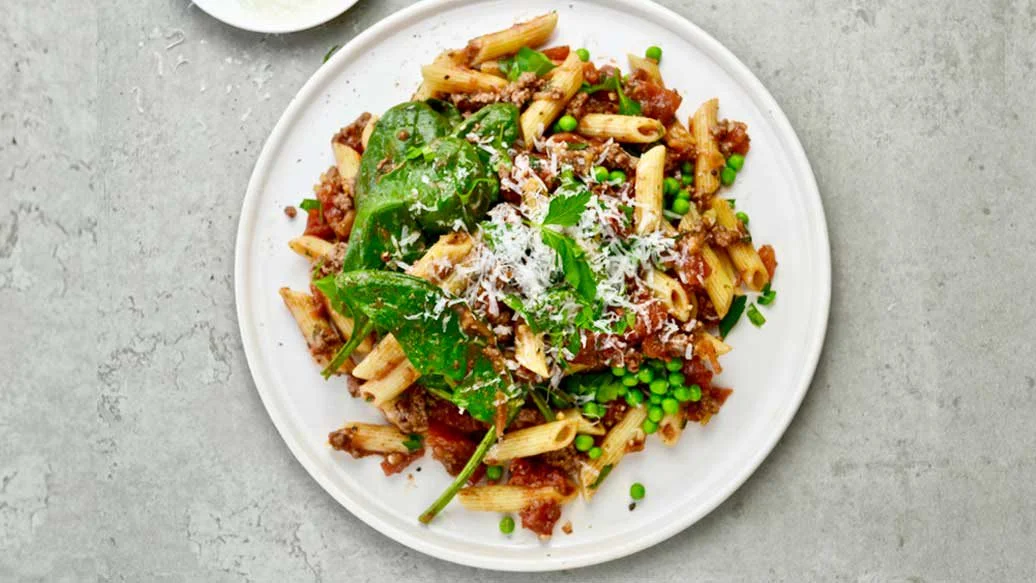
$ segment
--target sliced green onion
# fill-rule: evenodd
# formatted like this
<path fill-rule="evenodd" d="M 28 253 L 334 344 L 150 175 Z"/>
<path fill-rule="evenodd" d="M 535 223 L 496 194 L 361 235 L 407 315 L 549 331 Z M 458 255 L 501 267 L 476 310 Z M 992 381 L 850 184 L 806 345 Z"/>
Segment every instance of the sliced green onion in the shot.
<path fill-rule="evenodd" d="M 750 304 L 747 311 L 747 316 L 751 323 L 757 327 L 761 327 L 766 321 L 766 319 L 760 311 L 756 308 L 755 304 Z"/>
<path fill-rule="evenodd" d="M 321 204 L 318 200 L 310 198 L 302 200 L 299 206 L 302 210 L 308 211 L 313 210 L 317 210 L 321 209 Z"/>
<path fill-rule="evenodd" d="M 734 326 L 744 311 L 747 299 L 743 294 L 735 296 L 727 313 L 722 319 L 719 325 L 720 338 L 725 338 L 730 331 Z"/>
<path fill-rule="evenodd" d="M 775 299 L 777 291 L 771 289 L 771 285 L 769 282 L 765 284 L 757 301 L 761 305 L 768 305 L 772 304 Z"/>

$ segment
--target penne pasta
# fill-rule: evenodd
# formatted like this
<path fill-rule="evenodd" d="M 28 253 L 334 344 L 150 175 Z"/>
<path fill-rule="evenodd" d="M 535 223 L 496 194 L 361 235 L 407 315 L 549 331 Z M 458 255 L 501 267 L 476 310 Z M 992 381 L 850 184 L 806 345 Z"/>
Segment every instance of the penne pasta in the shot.
<path fill-rule="evenodd" d="M 629 409 L 621 421 L 612 427 L 600 445 L 603 454 L 597 459 L 584 463 L 580 470 L 580 479 L 583 497 L 587 500 L 591 499 L 595 493 L 602 480 L 602 473 L 609 471 L 622 459 L 631 443 L 643 440 L 644 436 L 641 426 L 647 417 L 647 408 L 642 406 Z"/>
<path fill-rule="evenodd" d="M 469 41 L 466 51 L 470 56 L 470 65 L 476 65 L 517 52 L 522 46 L 537 47 L 545 43 L 552 33 L 558 21 L 558 16 L 556 12 L 551 12 L 525 22 L 517 24 L 507 29 L 479 36 Z"/>
<path fill-rule="evenodd" d="M 574 419 L 578 422 L 577 429 L 577 434 L 600 435 L 604 435 L 606 431 L 603 425 L 597 422 L 593 422 L 582 415 L 579 409 L 575 408 L 563 411 L 557 414 L 558 419 Z"/>
<path fill-rule="evenodd" d="M 573 50 L 561 65 L 552 70 L 545 76 L 546 84 L 542 93 L 546 96 L 534 100 L 520 116 L 520 128 L 525 144 L 530 147 L 562 113 L 569 102 L 579 89 L 583 81 L 583 63 Z"/>
<path fill-rule="evenodd" d="M 311 262 L 314 262 L 328 256 L 333 252 L 334 244 L 314 236 L 306 235 L 295 238 L 289 241 L 289 247 L 298 254 L 304 257 Z"/>
<path fill-rule="evenodd" d="M 372 380 L 381 373 L 386 373 L 395 367 L 406 358 L 402 348 L 392 334 L 388 334 L 377 343 L 367 356 L 355 368 L 352 373 L 355 377 L 365 380 Z"/>
<path fill-rule="evenodd" d="M 369 139 L 377 123 L 381 116 L 376 115 L 372 115 L 368 121 L 361 135 L 361 141 L 362 147 L 366 150 Z"/>
<path fill-rule="evenodd" d="M 705 279 L 705 288 L 714 306 L 717 313 L 721 318 L 725 316 L 730 307 L 734 294 L 734 281 L 721 255 L 725 255 L 722 249 L 716 250 L 706 244 L 702 249 L 702 256 L 710 271 L 709 275 Z"/>
<path fill-rule="evenodd" d="M 527 324 L 522 323 L 516 327 L 515 348 L 515 360 L 524 367 L 542 377 L 549 377 L 550 374 L 546 359 L 543 335 L 534 333 Z"/>
<path fill-rule="evenodd" d="M 359 386 L 360 392 L 369 398 L 374 405 L 378 407 L 395 398 L 413 384 L 421 375 L 408 360 L 404 359 L 389 370 L 383 372 L 383 374 L 365 382 Z"/>
<path fill-rule="evenodd" d="M 408 271 L 409 274 L 429 281 L 438 284 L 444 279 L 463 258 L 469 254 L 475 243 L 468 233 L 458 231 L 443 235 L 426 251 L 424 255 L 413 264 Z"/>
<path fill-rule="evenodd" d="M 495 464 L 501 461 L 532 456 L 565 448 L 572 442 L 576 435 L 579 422 L 575 419 L 566 419 L 533 426 L 505 434 L 499 441 L 490 448 L 486 456 L 487 463 Z"/>
<path fill-rule="evenodd" d="M 332 308 L 330 302 L 326 296 L 322 296 L 324 305 L 330 321 L 343 340 L 348 340 L 352 335 L 355 328 L 354 321 L 350 318 L 341 314 Z M 358 356 L 364 356 L 372 350 L 373 344 L 372 336 L 368 336 L 361 341 L 353 353 Z"/>
<path fill-rule="evenodd" d="M 665 134 L 665 128 L 661 122 L 652 118 L 612 114 L 591 113 L 583 116 L 579 121 L 576 132 L 584 136 L 602 139 L 612 139 L 618 142 L 648 144 L 662 139 Z"/>
<path fill-rule="evenodd" d="M 347 449 L 372 454 L 387 454 L 394 453 L 407 454 L 411 452 L 403 442 L 408 441 L 408 436 L 395 427 L 390 425 L 373 424 L 356 422 L 349 422 L 337 433 L 348 440 L 350 447 Z"/>
<path fill-rule="evenodd" d="M 692 307 L 685 289 L 677 280 L 656 269 L 650 269 L 644 279 L 647 286 L 666 309 L 669 314 L 681 321 L 686 321 L 691 317 Z"/>
<path fill-rule="evenodd" d="M 720 185 L 720 170 L 725 166 L 725 161 L 714 136 L 714 132 L 718 124 L 718 100 L 713 98 L 700 106 L 693 116 L 691 123 L 691 129 L 697 149 L 697 156 L 695 164 L 695 176 L 694 187 L 697 198 L 702 199 L 716 191 Z"/>
<path fill-rule="evenodd" d="M 296 321 L 314 359 L 321 367 L 326 367 L 335 353 L 342 344 L 341 338 L 328 321 L 321 313 L 323 306 L 311 295 L 282 287 L 279 292 L 286 306 Z M 353 361 L 347 361 L 338 369 L 337 374 L 347 373 L 353 369 Z"/>
<path fill-rule="evenodd" d="M 726 249 L 732 263 L 737 270 L 741 278 L 749 288 L 759 292 L 770 279 L 769 273 L 751 242 L 743 240 L 729 245 Z M 711 207 L 715 211 L 717 223 L 722 227 L 732 230 L 740 229 L 741 224 L 726 200 L 718 198 L 712 198 Z"/>
<path fill-rule="evenodd" d="M 458 66 L 440 63 L 433 63 L 422 67 L 423 84 L 433 91 L 447 93 L 468 93 L 491 92 L 499 91 L 506 87 L 508 83 L 505 79 L 492 75 L 469 69 L 465 69 Z"/>
<path fill-rule="evenodd" d="M 488 61 L 482 63 L 478 66 L 478 70 L 483 73 L 503 78 L 507 78 L 500 66 L 499 61 Z"/>
<path fill-rule="evenodd" d="M 555 488 L 551 486 L 531 487 L 512 485 L 484 485 L 464 488 L 458 491 L 457 498 L 465 508 L 476 511 L 499 512 L 518 512 L 539 501 L 561 502 L 566 498 Z"/>
<path fill-rule="evenodd" d="M 361 158 L 358 152 L 348 145 L 336 141 L 331 143 L 336 162 L 336 166 L 343 182 L 350 184 L 354 181 L 358 173 Z"/>
<path fill-rule="evenodd" d="M 645 234 L 658 230 L 663 222 L 663 185 L 666 150 L 665 146 L 660 145 L 653 148 L 640 157 L 636 169 L 634 219 L 635 230 L 639 234 Z"/>
<path fill-rule="evenodd" d="M 701 336 L 712 345 L 713 350 L 717 356 L 720 356 L 728 353 L 732 350 L 731 346 L 722 340 L 708 332 L 701 332 Z"/>
<path fill-rule="evenodd" d="M 679 152 L 689 152 L 693 151 L 695 144 L 694 137 L 684 124 L 675 118 L 667 128 L 663 141 L 672 150 Z"/>
<path fill-rule="evenodd" d="M 630 69 L 634 71 L 640 70 L 644 71 L 653 82 L 663 87 L 665 87 L 659 67 L 658 62 L 654 60 L 632 54 L 627 54 Z"/>

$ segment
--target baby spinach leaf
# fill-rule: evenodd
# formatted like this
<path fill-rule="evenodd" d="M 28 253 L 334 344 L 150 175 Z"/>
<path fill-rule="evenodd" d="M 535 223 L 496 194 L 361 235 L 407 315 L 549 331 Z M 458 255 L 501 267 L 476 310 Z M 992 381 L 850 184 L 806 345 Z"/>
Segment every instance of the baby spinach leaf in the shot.
<path fill-rule="evenodd" d="M 519 109 L 511 103 L 498 103 L 485 106 L 458 125 L 451 135 L 466 139 L 474 138 L 478 143 L 476 147 L 480 157 L 485 164 L 492 164 L 495 158 L 498 162 L 493 169 L 510 168 L 511 162 L 508 150 L 519 138 Z"/>
<path fill-rule="evenodd" d="M 528 47 L 521 47 L 514 56 L 501 59 L 499 63 L 501 70 L 511 82 L 518 79 L 523 72 L 532 72 L 541 77 L 551 71 L 555 66 L 548 56 L 542 53 Z"/>
<path fill-rule="evenodd" d="M 433 98 L 425 100 L 425 103 L 444 118 L 452 128 L 463 122 L 463 118 L 456 106 L 449 102 L 439 99 Z"/>

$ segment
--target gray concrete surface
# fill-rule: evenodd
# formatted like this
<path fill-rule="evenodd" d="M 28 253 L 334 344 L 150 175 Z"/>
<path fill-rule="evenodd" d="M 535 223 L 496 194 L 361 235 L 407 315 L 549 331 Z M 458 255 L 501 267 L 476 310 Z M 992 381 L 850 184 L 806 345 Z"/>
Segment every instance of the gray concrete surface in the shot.
<path fill-rule="evenodd" d="M 285 37 L 232 31 L 182 0 L 132 2 L 7 0 L 0 3 L 0 553 L 0 581 L 528 580 L 523 576 L 487 573 L 427 558 L 386 539 L 343 510 L 308 477 L 278 437 L 252 386 L 239 341 L 232 290 L 232 250 L 241 198 L 260 145 L 287 103 L 329 49 L 408 3 L 364 1 L 326 27 Z M 1034 316 L 1036 229 L 1036 1 L 925 3 L 887 0 L 733 1 L 665 2 L 715 35 L 751 67 L 783 105 L 814 163 L 828 215 L 834 263 L 834 291 L 828 340 L 815 381 L 791 429 L 756 475 L 718 510 L 681 535 L 621 562 L 540 577 L 547 581 L 823 580 L 868 581 L 1019 581 L 1036 579 L 1036 322 Z"/>

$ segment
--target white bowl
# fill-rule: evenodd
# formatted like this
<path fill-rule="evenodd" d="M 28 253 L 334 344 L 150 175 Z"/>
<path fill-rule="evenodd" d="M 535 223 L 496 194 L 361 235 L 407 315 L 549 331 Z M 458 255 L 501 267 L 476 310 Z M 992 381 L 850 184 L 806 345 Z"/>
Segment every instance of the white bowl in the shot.
<path fill-rule="evenodd" d="M 307 29 L 324 23 L 347 11 L 358 0 L 194 0 L 194 4 L 211 16 L 234 27 L 255 32 L 270 33 L 288 33 Z"/>

